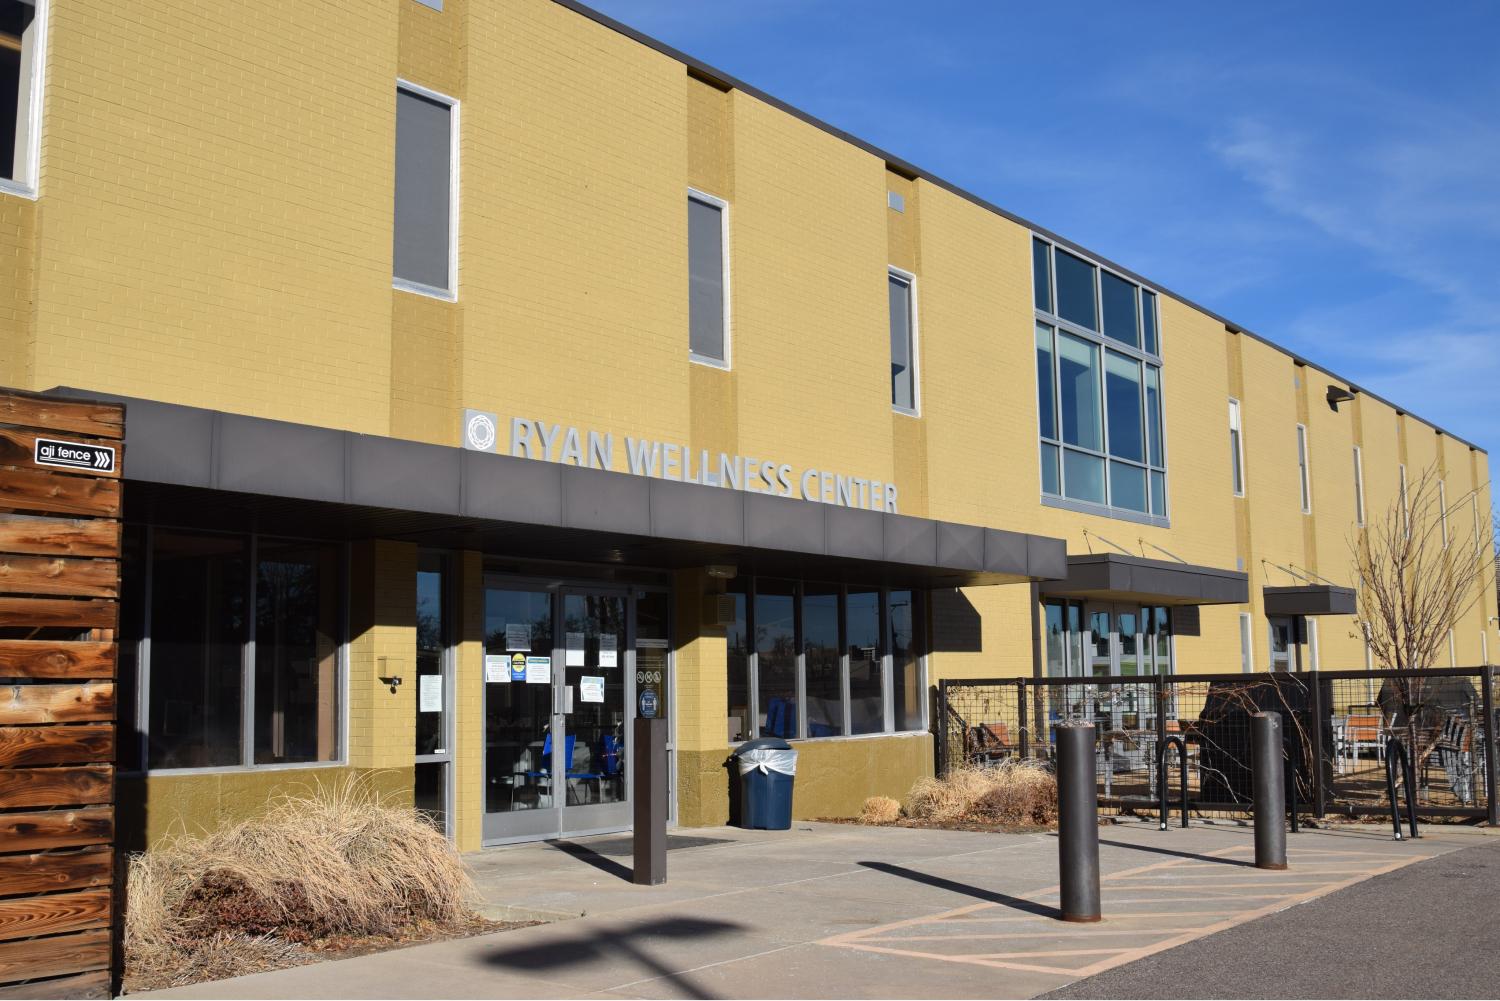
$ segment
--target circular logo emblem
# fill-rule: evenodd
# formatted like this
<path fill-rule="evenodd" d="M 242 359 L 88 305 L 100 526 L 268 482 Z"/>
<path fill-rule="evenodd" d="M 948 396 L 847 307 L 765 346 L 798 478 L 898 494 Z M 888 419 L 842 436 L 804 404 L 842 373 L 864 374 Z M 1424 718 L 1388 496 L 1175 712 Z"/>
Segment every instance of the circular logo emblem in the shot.
<path fill-rule="evenodd" d="M 470 418 L 466 426 L 466 436 L 469 444 L 472 448 L 485 451 L 493 450 L 496 440 L 496 427 L 490 417 L 484 414 L 476 414 Z"/>
<path fill-rule="evenodd" d="M 655 718 L 658 710 L 658 700 L 657 693 L 653 690 L 647 690 L 640 693 L 639 699 L 640 715 L 644 718 Z"/>

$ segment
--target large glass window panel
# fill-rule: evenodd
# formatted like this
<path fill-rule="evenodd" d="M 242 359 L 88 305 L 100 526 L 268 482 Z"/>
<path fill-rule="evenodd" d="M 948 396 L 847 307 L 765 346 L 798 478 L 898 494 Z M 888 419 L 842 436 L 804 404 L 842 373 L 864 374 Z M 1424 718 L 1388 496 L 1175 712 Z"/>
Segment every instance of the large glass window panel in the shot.
<path fill-rule="evenodd" d="M 689 262 L 690 350 L 696 357 L 722 363 L 726 358 L 725 343 L 724 232 L 724 212 L 720 206 L 689 197 Z"/>
<path fill-rule="evenodd" d="M 552 791 L 551 749 L 552 685 L 554 634 L 553 596 L 550 592 L 489 587 L 485 591 L 484 649 L 486 813 L 513 812 L 556 806 Z M 526 667 L 532 657 L 534 668 Z"/>
<path fill-rule="evenodd" d="M 805 670 L 804 684 L 807 709 L 807 737 L 837 736 L 843 734 L 843 705 L 841 667 L 839 588 L 808 584 L 804 590 L 802 609 L 803 646 Z"/>
<path fill-rule="evenodd" d="M 726 628 L 728 684 L 727 709 L 729 742 L 737 742 L 754 737 L 751 715 L 750 659 L 751 645 L 748 630 L 747 579 L 741 578 L 730 582 L 727 597 L 733 606 L 733 615 Z"/>
<path fill-rule="evenodd" d="M 924 725 L 924 705 L 926 694 L 921 662 L 924 620 L 920 603 L 921 593 L 903 589 L 889 591 L 890 646 L 892 665 L 892 690 L 894 727 L 897 731 L 920 730 Z"/>
<path fill-rule="evenodd" d="M 1145 449 L 1141 389 L 1141 363 L 1114 351 L 1106 351 L 1106 396 L 1109 421 L 1108 434 L 1110 455 L 1138 462 L 1145 462 Z"/>
<path fill-rule="evenodd" d="M 1144 468 L 1112 460 L 1109 465 L 1110 491 L 1110 505 L 1144 513 L 1148 511 L 1147 502 L 1147 472 Z"/>
<path fill-rule="evenodd" d="M 1043 444 L 1040 450 L 1042 489 L 1044 493 L 1055 495 L 1060 493 L 1059 468 L 1059 449 L 1056 445 Z"/>
<path fill-rule="evenodd" d="M 892 406 L 904 410 L 915 410 L 915 363 L 913 339 L 912 286 L 908 280 L 891 272 L 888 276 L 892 388 Z"/>
<path fill-rule="evenodd" d="M 851 734 L 880 733 L 884 728 L 883 689 L 880 634 L 881 628 L 880 593 L 872 589 L 850 588 L 846 597 L 845 634 L 849 663 Z"/>
<path fill-rule="evenodd" d="M 36 0 L 3 0 L 0 4 L 0 178 L 30 185 L 36 180 L 30 176 L 30 156 L 33 143 L 31 109 L 33 90 L 39 79 L 38 66 L 41 56 L 36 46 L 40 26 L 36 19 Z"/>
<path fill-rule="evenodd" d="M 1098 345 L 1059 330 L 1057 337 L 1057 348 L 1059 371 L 1062 440 L 1067 443 L 1099 451 L 1103 450 L 1099 369 L 1100 363 Z"/>
<path fill-rule="evenodd" d="M 1067 675 L 1065 624 L 1065 606 L 1061 603 L 1047 602 L 1044 607 L 1046 658 L 1047 677 L 1063 677 Z"/>
<path fill-rule="evenodd" d="M 1156 366 L 1147 365 L 1144 367 L 1145 383 L 1148 459 L 1151 465 L 1159 467 L 1164 466 L 1164 453 L 1162 441 L 1160 371 Z"/>
<path fill-rule="evenodd" d="M 1140 649 L 1138 633 L 1139 622 L 1137 612 L 1133 609 L 1116 611 L 1115 624 L 1119 649 L 1119 674 L 1126 676 L 1134 676 L 1140 673 Z"/>
<path fill-rule="evenodd" d="M 1063 460 L 1065 495 L 1069 498 L 1101 504 L 1105 503 L 1105 460 L 1100 457 L 1067 449 L 1063 449 Z"/>
<path fill-rule="evenodd" d="M 1033 262 L 1034 300 L 1036 308 L 1049 312 L 1052 312 L 1051 289 L 1050 245 L 1041 240 L 1033 238 Z"/>
<path fill-rule="evenodd" d="M 429 817 L 433 825 L 441 831 L 447 831 L 446 788 L 446 774 L 449 766 L 447 761 L 430 761 L 415 763 L 413 778 L 413 805 L 415 809 Z"/>
<path fill-rule="evenodd" d="M 1139 334 L 1137 324 L 1137 286 L 1106 271 L 1100 273 L 1102 307 L 1104 326 L 1103 333 L 1107 336 L 1139 348 Z"/>
<path fill-rule="evenodd" d="M 564 594 L 565 647 L 563 670 L 565 718 L 564 766 L 567 804 L 624 802 L 630 766 L 626 756 L 626 692 L 627 600 L 624 596 L 605 594 Z M 586 697 L 586 690 L 597 684 L 603 686 L 596 698 Z"/>
<path fill-rule="evenodd" d="M 1059 248 L 1055 254 L 1057 297 L 1057 315 L 1069 321 L 1094 330 L 1098 330 L 1095 293 L 1095 267 Z"/>
<path fill-rule="evenodd" d="M 1163 516 L 1167 514 L 1165 475 L 1161 472 L 1152 470 L 1149 477 L 1151 496 L 1151 513 Z"/>
<path fill-rule="evenodd" d="M 248 547 L 246 537 L 156 530 L 153 535 L 153 562 L 151 575 L 149 736 L 148 761 L 152 769 L 235 765 L 242 764 L 243 650 L 248 631 Z"/>
<path fill-rule="evenodd" d="M 798 737 L 798 711 L 796 688 L 797 660 L 795 611 L 795 587 L 791 582 L 757 579 L 753 615 L 759 701 L 759 736 Z"/>
<path fill-rule="evenodd" d="M 445 736 L 446 697 L 443 664 L 445 644 L 444 626 L 442 557 L 437 554 L 423 554 L 417 575 L 416 642 L 415 663 L 418 687 L 415 752 L 418 756 L 445 752 Z"/>
<path fill-rule="evenodd" d="M 257 548 L 255 674 L 255 763 L 328 761 L 337 757 L 337 644 L 340 588 L 339 547 L 332 545 L 262 539 Z"/>
<path fill-rule="evenodd" d="M 1141 295 L 1143 347 L 1146 352 L 1153 354 L 1160 354 L 1160 349 L 1157 333 L 1157 298 L 1155 294 L 1142 288 Z"/>
<path fill-rule="evenodd" d="M 397 89 L 394 235 L 393 269 L 395 278 L 442 291 L 451 291 L 452 106 L 412 91 Z"/>
<path fill-rule="evenodd" d="M 1050 439 L 1057 439 L 1055 389 L 1052 344 L 1053 331 L 1050 326 L 1038 323 L 1036 329 L 1038 402 L 1039 400 L 1039 430 L 1042 437 Z"/>
<path fill-rule="evenodd" d="M 1066 624 L 1067 652 L 1070 675 L 1081 676 L 1083 671 L 1085 634 L 1083 626 L 1083 607 L 1075 602 L 1068 602 L 1066 606 Z"/>

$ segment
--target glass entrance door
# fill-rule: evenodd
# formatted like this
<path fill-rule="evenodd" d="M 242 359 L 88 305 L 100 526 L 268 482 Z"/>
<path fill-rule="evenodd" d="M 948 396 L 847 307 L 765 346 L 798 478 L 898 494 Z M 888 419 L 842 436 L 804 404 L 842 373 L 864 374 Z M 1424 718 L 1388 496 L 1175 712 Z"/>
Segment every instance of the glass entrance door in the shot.
<path fill-rule="evenodd" d="M 549 585 L 530 587 L 495 578 L 487 582 L 485 592 L 485 812 L 482 837 L 486 843 L 567 836 L 626 829 L 630 826 L 629 777 L 631 722 L 634 717 L 634 635 L 632 609 L 636 599 L 624 591 Z"/>

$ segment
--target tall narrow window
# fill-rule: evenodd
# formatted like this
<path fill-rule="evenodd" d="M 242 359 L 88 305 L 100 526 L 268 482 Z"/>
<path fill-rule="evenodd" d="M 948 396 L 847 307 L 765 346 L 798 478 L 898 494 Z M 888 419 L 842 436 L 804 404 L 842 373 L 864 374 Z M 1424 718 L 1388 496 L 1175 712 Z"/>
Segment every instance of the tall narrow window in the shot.
<path fill-rule="evenodd" d="M 836 586 L 809 584 L 804 587 L 802 606 L 802 645 L 804 664 L 807 728 L 807 737 L 825 737 L 842 735 L 844 714 L 840 637 L 840 588 Z"/>
<path fill-rule="evenodd" d="M 1054 378 L 1053 345 L 1053 327 L 1037 322 L 1036 329 L 1036 349 L 1039 420 L 1040 434 L 1043 440 L 1041 448 L 1041 481 L 1043 493 L 1055 495 L 1060 493 L 1059 465 L 1060 458 L 1058 446 L 1056 389 Z"/>
<path fill-rule="evenodd" d="M 257 549 L 255 589 L 256 623 L 254 650 L 254 760 L 256 764 L 329 761 L 338 757 L 337 738 L 338 675 L 337 664 L 340 606 L 340 550 L 336 545 L 260 539 Z"/>
<path fill-rule="evenodd" d="M 1364 527 L 1366 522 L 1362 459 L 1362 449 L 1358 446 L 1354 446 L 1353 452 L 1355 500 L 1356 524 L 1360 527 Z"/>
<path fill-rule="evenodd" d="M 883 691 L 883 653 L 881 639 L 881 594 L 878 590 L 850 587 L 846 598 L 844 638 L 848 659 L 851 734 L 880 733 L 884 728 Z"/>
<path fill-rule="evenodd" d="M 456 290 L 457 103 L 450 98 L 404 82 L 397 89 L 393 285 L 401 289 L 453 300 Z"/>
<path fill-rule="evenodd" d="M 892 391 L 892 407 L 904 413 L 917 414 L 916 343 L 916 319 L 914 297 L 914 276 L 891 267 L 888 274 Z"/>
<path fill-rule="evenodd" d="M 0 0 L 0 189 L 30 194 L 35 192 L 41 103 L 42 58 L 46 0 Z"/>
<path fill-rule="evenodd" d="M 1240 613 L 1239 618 L 1242 667 L 1242 673 L 1250 674 L 1254 672 L 1254 662 L 1252 646 L 1252 636 L 1253 632 L 1252 617 L 1250 613 Z"/>
<path fill-rule="evenodd" d="M 788 738 L 799 736 L 797 693 L 798 659 L 796 641 L 796 586 L 792 581 L 757 580 L 754 604 L 754 646 L 761 720 L 759 736 Z"/>
<path fill-rule="evenodd" d="M 1446 550 L 1449 545 L 1449 534 L 1448 507 L 1446 497 L 1446 484 L 1444 480 L 1438 480 L 1438 503 L 1440 511 L 1440 522 L 1442 547 Z"/>
<path fill-rule="evenodd" d="M 1230 453 L 1233 491 L 1235 496 L 1241 497 L 1245 494 L 1240 406 L 1239 400 L 1230 399 L 1228 405 Z"/>
<path fill-rule="evenodd" d="M 1399 464 L 1399 495 L 1404 537 L 1409 538 L 1411 533 L 1411 516 L 1408 493 L 1407 473 L 1405 464 Z"/>
<path fill-rule="evenodd" d="M 697 191 L 690 191 L 688 202 L 688 231 L 690 356 L 693 360 L 723 367 L 729 366 L 728 307 L 727 202 Z"/>
<path fill-rule="evenodd" d="M 1296 429 L 1299 478 L 1301 497 L 1301 509 L 1303 514 L 1310 514 L 1312 509 L 1311 485 L 1310 481 L 1307 433 L 1305 426 L 1298 423 Z"/>

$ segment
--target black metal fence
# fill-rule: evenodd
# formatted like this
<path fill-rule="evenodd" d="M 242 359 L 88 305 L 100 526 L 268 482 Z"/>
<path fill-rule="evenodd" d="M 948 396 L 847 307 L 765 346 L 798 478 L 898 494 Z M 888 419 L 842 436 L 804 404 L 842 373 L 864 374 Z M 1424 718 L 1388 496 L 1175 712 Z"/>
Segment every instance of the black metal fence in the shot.
<path fill-rule="evenodd" d="M 1251 802 L 1250 715 L 1264 710 L 1282 713 L 1289 800 L 1294 796 L 1301 812 L 1317 815 L 1388 815 L 1385 769 L 1386 743 L 1393 737 L 1402 743 L 1415 767 L 1419 815 L 1487 818 L 1497 823 L 1497 754 L 1499 750 L 1494 667 L 1410 670 L 1073 678 L 949 680 L 940 682 L 937 703 L 938 771 L 942 775 L 957 767 L 986 767 L 1011 758 L 1053 759 L 1056 725 L 1076 721 L 1094 723 L 1100 804 L 1116 808 L 1154 809 L 1158 801 L 1158 753 L 1170 737 L 1180 736 L 1186 746 L 1190 808 L 1199 812 L 1249 812 Z M 1169 785 L 1175 805 L 1179 791 L 1178 753 L 1169 754 Z"/>

